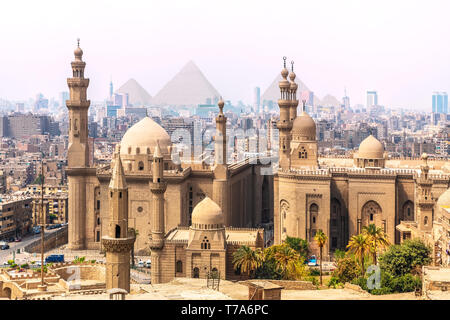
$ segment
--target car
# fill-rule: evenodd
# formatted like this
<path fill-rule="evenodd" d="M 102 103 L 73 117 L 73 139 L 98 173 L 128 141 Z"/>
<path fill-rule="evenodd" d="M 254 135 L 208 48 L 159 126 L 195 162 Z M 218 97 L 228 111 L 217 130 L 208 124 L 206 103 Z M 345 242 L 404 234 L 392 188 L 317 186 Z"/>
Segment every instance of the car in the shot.
<path fill-rule="evenodd" d="M 9 264 L 6 260 L 4 263 L 3 261 L 3 266 L 8 266 Z"/>
<path fill-rule="evenodd" d="M 15 242 L 20 242 L 23 240 L 21 238 L 17 238 L 16 237 Z"/>
<path fill-rule="evenodd" d="M 308 266 L 316 266 L 318 265 L 317 260 L 315 255 L 312 255 L 308 260 Z"/>
<path fill-rule="evenodd" d="M 145 267 L 150 268 L 151 266 L 151 260 L 150 259 L 145 262 Z"/>
<path fill-rule="evenodd" d="M 16 240 L 14 239 L 16 238 L 12 237 L 8 239 L 8 242 L 13 242 Z"/>
<path fill-rule="evenodd" d="M 10 248 L 10 246 L 6 244 L 7 245 L 2 245 L 1 248 L 1 250 L 6 250 Z"/>
<path fill-rule="evenodd" d="M 49 262 L 56 263 L 60 262 L 64 262 L 64 255 L 60 255 L 55 254 L 51 255 L 50 255 L 45 258 L 45 263 Z"/>

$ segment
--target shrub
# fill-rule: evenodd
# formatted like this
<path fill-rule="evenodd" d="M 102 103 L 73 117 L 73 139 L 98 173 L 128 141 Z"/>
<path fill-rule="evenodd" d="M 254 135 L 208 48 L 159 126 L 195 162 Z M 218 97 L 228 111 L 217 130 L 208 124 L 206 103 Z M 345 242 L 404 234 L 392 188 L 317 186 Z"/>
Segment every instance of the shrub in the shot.
<path fill-rule="evenodd" d="M 370 293 L 374 295 L 380 295 L 391 294 L 392 292 L 392 290 L 390 288 L 386 287 L 380 287 L 382 288 L 370 290 Z"/>
<path fill-rule="evenodd" d="M 24 265 L 23 263 L 20 267 L 24 269 L 28 268 L 29 266 L 26 262 Z"/>
<path fill-rule="evenodd" d="M 379 259 L 381 269 L 397 277 L 410 273 L 414 269 L 420 266 L 429 264 L 431 261 L 430 255 L 431 249 L 424 244 L 421 240 L 415 239 L 417 240 L 407 240 L 401 245 L 392 245 Z"/>
<path fill-rule="evenodd" d="M 358 265 L 356 261 L 350 257 L 346 257 L 341 259 L 337 260 L 337 265 L 336 269 L 335 269 L 332 274 L 334 278 L 335 277 L 342 283 L 350 282 L 354 279 L 357 278 L 360 273 L 360 270 Z"/>
<path fill-rule="evenodd" d="M 320 276 L 320 270 L 316 268 L 311 268 L 310 271 L 310 275 L 313 276 Z"/>
<path fill-rule="evenodd" d="M 339 280 L 338 278 L 333 276 L 334 277 L 331 277 L 327 284 L 328 287 L 338 288 L 339 287 L 343 286 L 343 285 Z"/>
<path fill-rule="evenodd" d="M 7 261 L 8 265 L 10 265 L 14 264 L 14 260 L 9 260 Z"/>
<path fill-rule="evenodd" d="M 304 279 L 307 281 L 313 282 L 312 283 L 313 285 L 318 286 L 319 282 L 316 277 L 312 276 L 310 276 Z"/>
<path fill-rule="evenodd" d="M 334 257 L 336 261 L 337 261 L 345 257 L 346 253 L 344 250 L 336 249 L 334 252 Z"/>
<path fill-rule="evenodd" d="M 351 283 L 359 286 L 364 290 L 369 291 L 368 287 L 367 286 L 367 278 L 365 277 L 359 277 L 352 280 Z"/>

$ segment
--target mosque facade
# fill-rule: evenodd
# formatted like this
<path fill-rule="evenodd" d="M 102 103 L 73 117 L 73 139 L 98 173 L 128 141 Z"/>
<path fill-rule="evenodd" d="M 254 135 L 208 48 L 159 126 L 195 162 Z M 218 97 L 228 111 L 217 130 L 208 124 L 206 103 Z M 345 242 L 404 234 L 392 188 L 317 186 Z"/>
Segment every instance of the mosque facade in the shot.
<path fill-rule="evenodd" d="M 226 118 L 223 112 L 224 103 L 220 100 L 219 105 L 220 112 L 216 119 L 215 152 L 215 162 L 211 165 L 201 160 L 188 163 L 181 162 L 177 164 L 172 160 L 173 146 L 169 135 L 162 127 L 150 118 L 146 117 L 128 129 L 120 143 L 120 157 L 127 189 L 128 222 L 126 227 L 130 230 L 135 230 L 137 234 L 134 244 L 135 254 L 148 254 L 151 250 L 157 252 L 167 233 L 177 228 L 188 228 L 194 223 L 193 212 L 197 204 L 208 197 L 219 206 L 223 215 L 223 228 L 244 228 L 251 230 L 263 224 L 270 223 L 273 219 L 273 176 L 262 175 L 260 169 L 265 165 L 258 163 L 251 163 L 247 159 L 237 163 L 229 164 L 227 160 Z M 87 116 L 90 102 L 87 98 L 88 79 L 84 77 L 85 63 L 82 59 L 83 52 L 79 46 L 75 49 L 75 59 L 72 63 L 73 77 L 68 79 L 70 98 L 66 103 L 69 110 L 68 182 L 69 186 L 69 233 L 68 248 L 73 250 L 94 249 L 102 250 L 102 237 L 111 236 L 110 223 L 110 184 L 113 171 L 113 165 L 96 167 L 89 163 L 88 128 Z M 154 169 L 156 159 L 158 170 Z M 164 177 L 164 182 L 157 180 Z M 127 238 L 127 233 L 120 236 Z"/>
<path fill-rule="evenodd" d="M 400 243 L 403 234 L 395 227 L 404 222 L 415 222 L 421 230 L 431 231 L 435 215 L 436 200 L 449 188 L 450 175 L 438 170 L 428 173 L 427 156 L 423 155 L 425 163 L 421 168 L 400 168 L 393 166 L 387 167 L 389 160 L 382 143 L 371 135 L 361 142 L 358 151 L 354 153 L 352 163 L 340 167 L 341 159 L 321 161 L 318 152 L 315 121 L 306 113 L 304 105 L 301 113 L 297 116 L 297 107 L 295 73 L 287 70 L 285 65 L 281 73 L 283 78 L 279 83 L 281 96 L 278 102 L 280 110 L 280 118 L 277 124 L 279 131 L 279 168 L 274 178 L 274 242 L 278 244 L 283 242 L 287 236 L 303 238 L 308 241 L 313 251 L 317 250 L 313 239 L 316 232 L 321 229 L 329 238 L 324 251 L 330 253 L 337 249 L 345 249 L 350 237 L 360 233 L 363 227 L 372 224 L 383 229 L 392 243 Z M 424 196 L 424 187 L 427 191 Z"/>

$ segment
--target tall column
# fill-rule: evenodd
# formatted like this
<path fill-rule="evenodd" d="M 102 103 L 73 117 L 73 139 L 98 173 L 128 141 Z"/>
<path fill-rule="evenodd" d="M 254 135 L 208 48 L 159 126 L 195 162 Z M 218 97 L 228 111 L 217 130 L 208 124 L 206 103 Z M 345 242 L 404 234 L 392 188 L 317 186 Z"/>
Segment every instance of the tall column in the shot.
<path fill-rule="evenodd" d="M 79 41 L 75 53 L 75 60 L 71 63 L 73 75 L 73 77 L 67 79 L 70 92 L 70 100 L 65 101 L 69 114 L 69 130 L 68 135 L 69 139 L 68 152 L 68 169 L 67 167 L 69 196 L 68 202 L 69 210 L 68 221 L 69 225 L 68 236 L 68 247 L 72 249 L 84 249 L 86 244 L 85 239 L 86 203 L 85 199 L 86 195 L 86 186 L 85 177 L 90 173 L 89 166 L 88 125 L 88 110 L 91 102 L 87 98 L 87 90 L 89 83 L 89 79 L 84 78 L 84 71 L 86 63 L 82 59 L 83 52 L 79 46 Z"/>
<path fill-rule="evenodd" d="M 109 187 L 109 216 L 108 235 L 102 238 L 102 243 L 106 252 L 106 289 L 120 288 L 130 292 L 130 263 L 131 251 L 135 241 L 134 235 L 129 236 L 128 229 L 128 190 L 120 157 L 120 146 L 117 144 L 112 175 Z"/>
<path fill-rule="evenodd" d="M 279 129 L 279 167 L 284 170 L 288 170 L 290 167 L 290 132 L 292 128 L 292 122 L 290 119 L 290 108 L 291 104 L 289 92 L 290 86 L 290 82 L 286 79 L 289 73 L 286 67 L 286 57 L 283 57 L 284 61 L 284 67 L 281 72 L 283 79 L 279 82 L 280 92 L 281 94 L 278 103 L 280 110 L 280 119 L 277 124 L 277 128 Z"/>
<path fill-rule="evenodd" d="M 294 73 L 294 69 L 293 64 L 294 66 L 294 61 L 291 61 L 291 73 L 289 74 L 290 82 L 290 89 L 289 87 L 291 105 L 290 106 L 290 120 L 293 124 L 293 122 L 297 116 L 297 109 L 299 102 L 297 99 L 297 92 L 298 86 L 295 82 L 296 74 Z M 292 139 L 292 134 L 291 136 L 291 141 Z"/>
<path fill-rule="evenodd" d="M 153 180 L 150 184 L 150 189 L 152 193 L 152 199 L 153 205 L 151 229 L 151 234 L 152 236 L 150 244 L 152 262 L 151 283 L 154 284 L 161 283 L 161 269 L 160 258 L 162 249 L 164 245 L 165 226 L 164 219 L 164 194 L 168 184 L 163 180 L 164 176 L 163 165 L 163 158 L 158 143 L 153 156 L 153 161 L 152 170 Z"/>

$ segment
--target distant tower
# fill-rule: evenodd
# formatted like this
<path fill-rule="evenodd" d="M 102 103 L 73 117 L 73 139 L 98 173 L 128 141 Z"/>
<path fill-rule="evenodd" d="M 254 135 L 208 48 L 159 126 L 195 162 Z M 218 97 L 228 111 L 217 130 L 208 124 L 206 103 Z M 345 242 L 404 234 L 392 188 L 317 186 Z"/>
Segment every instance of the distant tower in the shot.
<path fill-rule="evenodd" d="M 366 108 L 369 109 L 373 106 L 379 105 L 378 104 L 378 98 L 377 91 L 367 91 L 367 103 Z"/>
<path fill-rule="evenodd" d="M 286 57 L 283 57 L 284 61 L 284 67 L 281 72 L 283 79 L 279 83 L 280 90 L 281 94 L 278 104 L 280 109 L 280 119 L 277 124 L 277 128 L 279 129 L 279 167 L 282 169 L 290 169 L 290 133 L 292 126 L 292 121 L 290 121 L 290 108 L 291 104 L 289 91 L 290 89 L 290 84 L 287 78 L 289 72 L 286 68 Z"/>
<path fill-rule="evenodd" d="M 254 90 L 254 108 L 255 112 L 262 112 L 261 108 L 260 97 L 260 87 L 255 87 Z"/>
<path fill-rule="evenodd" d="M 164 194 L 168 184 L 163 180 L 164 176 L 163 165 L 163 158 L 158 142 L 153 155 L 153 165 L 152 170 L 153 180 L 150 184 L 150 189 L 153 195 L 152 201 L 153 203 L 153 207 L 151 227 L 151 241 L 150 245 L 152 261 L 151 283 L 154 284 L 160 283 L 164 280 L 161 279 L 161 262 L 160 264 L 161 250 L 164 245 L 164 232 L 165 228 L 164 221 Z"/>
<path fill-rule="evenodd" d="M 112 79 L 110 80 L 109 93 L 109 99 L 112 100 L 113 98 L 113 86 Z"/>
<path fill-rule="evenodd" d="M 431 232 L 432 228 L 433 218 L 433 210 L 435 201 L 432 196 L 431 189 L 432 189 L 433 181 L 428 177 L 429 167 L 427 162 L 428 156 L 425 152 L 422 156 L 423 163 L 421 166 L 421 175 L 417 178 L 416 183 L 417 187 L 416 190 L 416 194 L 415 198 L 417 199 L 416 210 L 417 221 L 420 231 L 427 231 Z"/>
<path fill-rule="evenodd" d="M 291 102 L 289 114 L 290 116 L 290 120 L 292 123 L 297 116 L 297 109 L 299 102 L 297 99 L 297 92 L 298 86 L 295 82 L 296 74 L 294 73 L 294 69 L 293 64 L 294 66 L 294 61 L 291 61 L 291 72 L 289 76 L 290 80 L 290 88 L 289 86 L 290 100 Z"/>
<path fill-rule="evenodd" d="M 66 79 L 70 90 L 70 99 L 65 102 L 69 112 L 69 125 L 68 166 L 67 170 L 69 195 L 68 203 L 69 209 L 69 214 L 68 247 L 71 249 L 85 249 L 85 243 L 86 213 L 86 177 L 93 173 L 95 176 L 95 169 L 89 167 L 88 123 L 88 110 L 91 102 L 87 98 L 87 88 L 90 80 L 84 77 L 85 62 L 82 61 L 83 52 L 79 46 L 79 38 L 78 45 L 74 52 L 76 58 L 71 64 L 74 77 Z"/>
<path fill-rule="evenodd" d="M 108 236 L 102 237 L 102 243 L 106 253 L 106 289 L 120 288 L 130 292 L 130 261 L 131 251 L 135 241 L 135 237 L 128 234 L 128 189 L 120 156 L 120 146 L 118 143 L 114 157 L 114 163 L 109 188 L 109 217 Z"/>
<path fill-rule="evenodd" d="M 224 101 L 221 99 L 218 104 L 220 110 L 218 115 L 216 118 L 215 152 L 214 178 L 213 183 L 213 199 L 222 209 L 225 219 L 225 225 L 231 225 L 232 219 L 229 215 L 228 194 L 228 177 L 227 154 L 227 144 L 226 127 L 227 119 L 223 113 Z"/>

